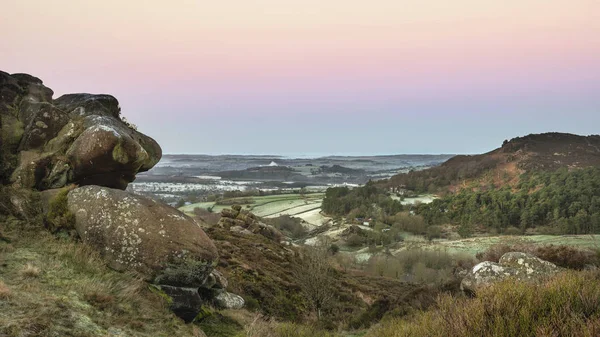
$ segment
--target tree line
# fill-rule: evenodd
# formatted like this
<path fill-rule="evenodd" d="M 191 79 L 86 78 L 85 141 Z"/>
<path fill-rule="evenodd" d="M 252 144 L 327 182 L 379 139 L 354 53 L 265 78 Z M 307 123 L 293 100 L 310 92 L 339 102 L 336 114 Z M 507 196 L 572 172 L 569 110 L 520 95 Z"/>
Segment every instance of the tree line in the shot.
<path fill-rule="evenodd" d="M 374 183 L 370 181 L 365 186 L 353 188 L 343 187 L 336 187 L 327 189 L 322 205 L 322 210 L 326 213 L 333 216 L 346 216 L 367 218 L 370 217 L 380 217 L 388 215 L 393 215 L 403 210 L 402 204 L 398 201 L 393 199 L 387 195 L 384 189 L 380 188 Z"/>

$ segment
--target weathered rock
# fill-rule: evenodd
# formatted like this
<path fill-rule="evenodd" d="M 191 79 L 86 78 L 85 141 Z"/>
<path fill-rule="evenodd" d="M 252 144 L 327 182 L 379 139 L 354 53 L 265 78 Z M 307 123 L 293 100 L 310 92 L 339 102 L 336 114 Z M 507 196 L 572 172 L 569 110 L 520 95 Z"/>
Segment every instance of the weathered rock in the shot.
<path fill-rule="evenodd" d="M 557 266 L 547 261 L 542 260 L 530 254 L 518 252 L 510 252 L 503 255 L 497 263 L 486 261 L 480 263 L 473 267 L 471 271 L 464 277 L 461 283 L 461 289 L 468 294 L 474 294 L 481 288 L 501 281 L 510 278 L 520 281 L 537 281 L 555 274 L 560 270 Z"/>
<path fill-rule="evenodd" d="M 237 216 L 236 215 L 236 219 L 244 221 L 248 226 L 253 224 L 253 223 L 257 221 L 257 217 L 252 213 L 246 210 L 241 210 Z"/>
<path fill-rule="evenodd" d="M 217 225 L 220 228 L 228 229 L 233 232 L 237 232 L 243 234 L 258 234 L 278 242 L 282 241 L 285 237 L 279 230 L 260 221 L 258 221 L 261 219 L 249 211 L 241 209 L 240 205 L 235 205 L 230 209 L 224 209 L 220 212 L 222 216 Z"/>
<path fill-rule="evenodd" d="M 105 116 L 119 118 L 120 110 L 119 103 L 116 98 L 110 95 L 95 95 L 84 93 L 80 93 L 76 94 L 70 94 L 64 95 L 54 100 L 54 104 L 61 109 L 74 116 L 90 116 L 94 115 L 99 116 Z"/>
<path fill-rule="evenodd" d="M 213 273 L 212 271 L 211 276 L 213 276 L 215 280 L 215 284 L 214 284 L 213 288 L 222 289 L 226 289 L 228 286 L 228 282 L 224 275 L 217 270 L 213 270 Z"/>
<path fill-rule="evenodd" d="M 156 284 L 183 287 L 200 287 L 218 262 L 217 251 L 213 243 L 195 221 L 172 207 L 141 196 L 134 195 L 124 191 L 96 186 L 87 186 L 73 189 L 68 195 L 68 209 L 76 216 L 75 227 L 82 240 L 97 249 L 107 261 L 110 267 L 120 271 L 135 270 L 145 275 Z"/>
<path fill-rule="evenodd" d="M 241 220 L 228 218 L 226 217 L 221 217 L 221 218 L 217 224 L 219 227 L 227 229 L 233 227 L 239 226 L 240 227 L 246 227 L 246 223 Z"/>
<path fill-rule="evenodd" d="M 519 252 L 510 252 L 505 254 L 499 259 L 499 263 L 504 266 L 515 268 L 520 275 L 529 278 L 534 278 L 540 276 L 551 275 L 559 271 L 558 267 L 552 263 L 538 258 L 530 254 Z"/>
<path fill-rule="evenodd" d="M 9 182 L 21 188 L 33 188 L 41 190 L 63 187 L 72 183 L 80 185 L 98 185 L 123 189 L 134 179 L 136 173 L 148 170 L 158 162 L 162 154 L 160 147 L 153 139 L 138 132 L 121 120 L 119 102 L 111 95 L 69 94 L 52 101 L 52 90 L 44 86 L 40 79 L 26 74 L 9 74 L 0 71 L 0 181 L 4 184 Z"/>
<path fill-rule="evenodd" d="M 231 232 L 238 233 L 245 235 L 252 235 L 253 233 L 247 229 L 244 228 L 240 226 L 231 226 L 229 229 Z"/>
<path fill-rule="evenodd" d="M 187 323 L 192 322 L 201 310 L 203 303 L 197 288 L 176 287 L 164 285 L 155 287 L 169 297 L 169 301 L 170 309 L 179 317 Z"/>
<path fill-rule="evenodd" d="M 213 270 L 205 280 L 203 284 L 199 287 L 209 289 L 224 289 L 227 287 L 228 283 L 227 279 L 220 272 L 216 270 Z"/>
<path fill-rule="evenodd" d="M 45 87 L 42 80 L 36 77 L 26 74 L 20 73 L 15 74 L 9 75 L 16 80 L 19 87 L 23 88 L 26 94 L 25 99 L 30 101 L 39 102 L 49 102 L 52 100 L 53 92 L 50 88 Z"/>
<path fill-rule="evenodd" d="M 226 208 L 221 211 L 221 216 L 224 218 L 234 219 L 238 216 L 239 212 L 239 210 L 235 211 L 237 210 L 229 209 Z"/>
<path fill-rule="evenodd" d="M 23 101 L 20 106 L 19 113 L 19 120 L 25 124 L 24 134 L 19 145 L 19 150 L 28 150 L 41 148 L 46 143 L 56 136 L 69 120 L 69 116 L 63 111 L 57 108 L 53 104 L 46 102 L 41 102 Z"/>
<path fill-rule="evenodd" d="M 223 309 L 240 309 L 244 306 L 245 302 L 241 296 L 230 293 L 223 291 L 214 297 L 213 301 L 215 305 Z"/>
<path fill-rule="evenodd" d="M 255 234 L 259 234 L 274 241 L 279 242 L 284 241 L 285 237 L 280 231 L 272 226 L 266 224 L 261 222 L 256 221 L 253 225 L 248 228 Z"/>
<path fill-rule="evenodd" d="M 161 150 L 157 143 L 151 138 L 143 137 L 136 131 L 129 128 L 114 118 L 105 116 L 94 115 L 84 117 L 80 124 L 83 130 L 66 151 L 73 173 L 73 179 L 81 185 L 91 184 L 124 189 L 130 181 L 134 180 L 136 173 L 148 170 L 156 164 L 160 158 Z"/>
<path fill-rule="evenodd" d="M 478 264 L 465 276 L 461 282 L 461 290 L 470 294 L 474 294 L 479 288 L 505 279 L 516 275 L 516 270 L 512 268 L 507 268 L 497 263 L 485 261 Z"/>

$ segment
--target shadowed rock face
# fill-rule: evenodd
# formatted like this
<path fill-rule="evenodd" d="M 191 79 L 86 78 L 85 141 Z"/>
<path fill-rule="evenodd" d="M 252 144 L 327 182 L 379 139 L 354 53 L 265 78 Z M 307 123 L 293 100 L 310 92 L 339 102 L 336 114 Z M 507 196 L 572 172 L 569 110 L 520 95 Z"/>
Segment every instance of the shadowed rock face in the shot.
<path fill-rule="evenodd" d="M 171 301 L 170 309 L 179 317 L 183 319 L 187 323 L 192 322 L 196 317 L 200 311 L 202 306 L 204 303 L 199 294 L 197 288 L 188 288 L 167 286 L 163 285 L 164 286 L 155 286 L 166 295 L 170 297 Z"/>
<path fill-rule="evenodd" d="M 6 184 L 11 183 L 23 188 L 31 188 L 42 190 L 57 188 L 73 183 L 80 185 L 98 185 L 115 188 L 125 189 L 128 183 L 134 180 L 136 173 L 149 170 L 160 160 L 162 153 L 160 146 L 151 138 L 137 131 L 121 120 L 119 102 L 111 95 L 73 94 L 65 95 L 53 100 L 53 91 L 45 86 L 40 79 L 26 74 L 9 74 L 0 71 L 0 126 L 1 130 L 0 145 L 0 183 Z"/>

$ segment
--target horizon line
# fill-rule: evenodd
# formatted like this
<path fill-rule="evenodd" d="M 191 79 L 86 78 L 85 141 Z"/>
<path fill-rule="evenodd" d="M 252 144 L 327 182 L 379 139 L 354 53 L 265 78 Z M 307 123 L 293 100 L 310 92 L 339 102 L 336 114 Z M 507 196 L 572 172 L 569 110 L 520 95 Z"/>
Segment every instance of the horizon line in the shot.
<path fill-rule="evenodd" d="M 272 157 L 301 158 L 312 158 L 335 157 L 382 157 L 389 156 L 412 155 L 446 156 L 450 155 L 454 156 L 459 155 L 476 155 L 482 153 L 392 153 L 388 153 L 384 154 L 380 153 L 340 153 L 342 154 L 324 153 L 291 154 L 257 153 L 221 153 L 217 154 L 205 153 L 187 153 L 181 152 L 179 153 L 163 153 L 163 156 L 175 156 L 177 155 L 186 156 L 249 156 Z"/>

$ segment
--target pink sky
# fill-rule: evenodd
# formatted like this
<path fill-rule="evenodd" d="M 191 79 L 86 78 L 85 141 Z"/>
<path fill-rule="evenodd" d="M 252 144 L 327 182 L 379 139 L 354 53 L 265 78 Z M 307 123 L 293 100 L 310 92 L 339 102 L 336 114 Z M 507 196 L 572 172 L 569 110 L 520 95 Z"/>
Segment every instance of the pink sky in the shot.
<path fill-rule="evenodd" d="M 332 124 L 336 115 L 411 116 L 418 110 L 427 115 L 466 118 L 484 113 L 514 115 L 561 111 L 589 120 L 600 107 L 600 0 L 519 0 L 491 1 L 475 0 L 367 1 L 315 0 L 129 1 L 5 0 L 0 8 L 0 29 L 3 33 L 0 49 L 0 69 L 10 72 L 28 72 L 41 78 L 59 94 L 78 91 L 111 93 L 121 101 L 125 115 L 158 140 L 168 152 L 194 152 L 176 139 L 177 124 L 162 120 L 166 114 L 175 119 L 195 123 L 220 116 L 234 116 L 241 118 L 306 114 L 331 116 Z M 563 125 L 560 116 L 547 127 L 558 128 Z M 594 131 L 583 127 L 564 131 L 583 133 Z M 503 130 L 497 135 L 513 136 L 514 130 Z M 420 152 L 399 148 L 396 152 Z M 285 151 L 275 147 L 265 152 Z M 234 152 L 229 147 L 217 151 Z"/>

